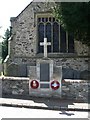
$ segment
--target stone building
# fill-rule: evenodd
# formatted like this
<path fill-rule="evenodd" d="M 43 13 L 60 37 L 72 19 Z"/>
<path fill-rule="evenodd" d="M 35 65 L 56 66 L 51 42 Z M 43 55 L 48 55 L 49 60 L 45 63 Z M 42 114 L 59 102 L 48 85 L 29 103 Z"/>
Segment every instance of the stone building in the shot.
<path fill-rule="evenodd" d="M 8 75 L 9 76 L 28 76 L 29 66 L 32 66 L 36 64 L 36 60 L 42 59 L 43 55 L 43 46 L 40 46 L 40 41 L 41 43 L 44 39 L 45 36 L 50 43 L 51 41 L 51 46 L 48 46 L 48 58 L 49 58 L 54 61 L 54 64 L 61 66 L 62 66 L 63 70 L 63 78 L 76 78 L 74 79 L 84 78 L 84 80 L 87 76 L 88 70 L 88 61 L 89 63 L 88 50 L 89 48 L 85 45 L 77 41 L 73 38 L 73 35 L 68 34 L 68 32 L 64 30 L 62 26 L 60 24 L 55 18 L 52 13 L 52 8 L 56 5 L 52 2 L 47 4 L 48 3 L 42 2 L 31 2 L 17 17 L 13 17 L 10 19 L 11 21 L 12 35 L 10 39 L 9 38 L 9 42 L 8 47 L 9 45 L 8 55 L 4 62 L 4 74 Z"/>

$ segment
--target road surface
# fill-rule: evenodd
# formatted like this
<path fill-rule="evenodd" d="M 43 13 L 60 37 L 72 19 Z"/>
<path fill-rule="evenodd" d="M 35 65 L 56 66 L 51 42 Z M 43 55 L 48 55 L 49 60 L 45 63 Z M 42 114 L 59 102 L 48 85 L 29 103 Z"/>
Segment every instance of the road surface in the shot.
<path fill-rule="evenodd" d="M 49 110 L 37 109 L 23 108 L 12 107 L 0 106 L 0 120 L 3 118 L 88 118 L 88 112 L 84 112 L 74 111 L 61 111 Z"/>

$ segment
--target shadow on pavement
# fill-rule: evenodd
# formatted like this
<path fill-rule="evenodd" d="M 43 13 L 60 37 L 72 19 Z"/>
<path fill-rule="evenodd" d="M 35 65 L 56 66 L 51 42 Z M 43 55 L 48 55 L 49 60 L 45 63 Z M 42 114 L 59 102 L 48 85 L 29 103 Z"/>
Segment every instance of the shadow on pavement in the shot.
<path fill-rule="evenodd" d="M 20 96 L 16 95 L 3 95 L 2 98 L 7 98 L 14 99 L 27 100 L 31 100 L 35 103 L 41 103 L 42 105 L 42 103 L 46 105 L 48 107 L 56 107 L 54 106 L 58 107 L 57 106 L 60 108 L 68 108 L 68 105 L 74 105 L 72 104 L 76 101 L 71 100 L 67 100 L 59 98 L 50 98 L 36 97 L 24 96 L 22 96 L 18 95 Z"/>
<path fill-rule="evenodd" d="M 58 114 L 70 116 L 75 115 L 74 113 L 70 113 L 65 111 L 60 111 L 62 112 Z"/>

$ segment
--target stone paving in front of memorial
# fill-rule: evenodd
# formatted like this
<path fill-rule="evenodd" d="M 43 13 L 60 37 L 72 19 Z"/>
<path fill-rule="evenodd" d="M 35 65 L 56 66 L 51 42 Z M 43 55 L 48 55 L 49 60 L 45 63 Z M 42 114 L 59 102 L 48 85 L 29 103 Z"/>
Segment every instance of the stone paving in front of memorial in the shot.
<path fill-rule="evenodd" d="M 81 102 L 76 102 L 69 100 L 63 100 L 59 99 L 55 98 L 57 99 L 53 98 L 43 98 L 31 97 L 31 98 L 26 100 L 24 99 L 20 99 L 6 98 L 0 98 L 0 105 L 3 105 L 8 106 L 6 105 L 10 106 L 9 105 L 11 106 L 24 107 L 36 108 L 45 109 L 51 109 L 58 110 L 63 109 L 70 110 L 68 109 L 73 110 L 86 110 L 86 111 L 90 110 L 89 108 L 90 104 Z"/>

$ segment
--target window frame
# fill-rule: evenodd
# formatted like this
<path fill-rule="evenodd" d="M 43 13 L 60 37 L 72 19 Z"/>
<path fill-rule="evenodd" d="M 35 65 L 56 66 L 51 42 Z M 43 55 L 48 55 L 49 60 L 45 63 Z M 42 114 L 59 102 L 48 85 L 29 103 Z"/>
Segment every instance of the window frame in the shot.
<path fill-rule="evenodd" d="M 48 17 L 54 17 L 52 13 L 50 12 L 39 12 L 41 13 L 36 13 L 35 17 L 36 29 L 36 52 L 37 50 L 36 54 L 43 54 L 39 52 L 38 51 L 38 41 L 39 43 L 38 36 L 38 18 L 41 17 L 41 18 L 45 17 L 48 18 L 46 17 L 50 18 Z M 66 54 L 64 55 L 68 54 L 72 54 L 70 55 L 75 54 L 75 42 L 74 45 L 74 52 L 69 53 L 68 50 L 69 52 L 68 45 L 68 40 L 69 42 L 68 38 L 69 34 L 68 36 L 68 31 L 64 31 L 66 32 L 66 52 L 60 52 L 60 42 L 61 44 L 60 33 L 61 35 L 60 28 L 61 24 L 58 22 L 57 22 L 59 25 L 59 51 L 57 52 L 53 52 L 53 39 L 51 42 L 51 52 L 47 54 Z M 54 35 L 51 35 L 51 39 L 52 37 Z M 47 23 L 49 23 L 48 21 Z M 53 29 L 51 30 L 53 31 Z M 52 32 L 52 33 L 53 33 L 54 32 Z"/>

